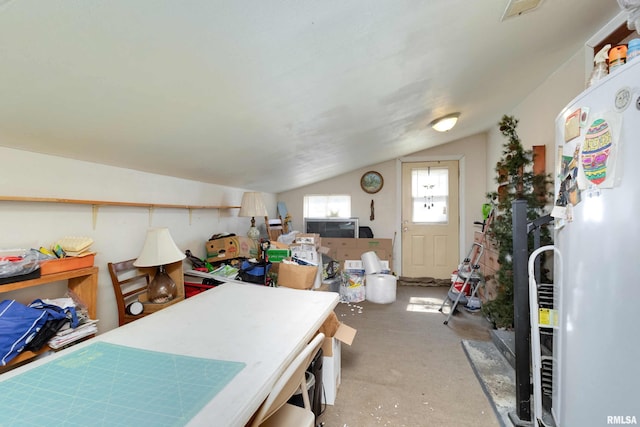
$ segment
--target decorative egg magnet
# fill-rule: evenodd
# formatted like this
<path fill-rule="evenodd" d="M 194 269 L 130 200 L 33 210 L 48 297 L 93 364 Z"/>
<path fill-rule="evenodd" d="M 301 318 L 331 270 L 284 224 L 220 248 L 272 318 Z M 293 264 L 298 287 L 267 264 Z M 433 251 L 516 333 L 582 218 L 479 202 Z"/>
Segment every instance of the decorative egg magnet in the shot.
<path fill-rule="evenodd" d="M 597 119 L 591 125 L 588 130 L 583 144 L 581 156 L 581 162 L 586 178 L 592 183 L 597 185 L 601 183 L 606 179 L 607 167 L 607 160 L 611 151 L 612 141 L 611 131 L 608 122 L 604 119 Z"/>

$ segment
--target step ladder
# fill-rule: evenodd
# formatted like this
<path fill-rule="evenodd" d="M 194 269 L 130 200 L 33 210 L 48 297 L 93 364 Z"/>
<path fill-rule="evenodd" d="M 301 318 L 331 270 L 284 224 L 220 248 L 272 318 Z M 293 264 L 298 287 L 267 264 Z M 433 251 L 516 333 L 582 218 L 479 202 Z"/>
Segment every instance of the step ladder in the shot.
<path fill-rule="evenodd" d="M 444 307 L 450 302 L 450 310 L 446 319 L 443 323 L 447 325 L 451 317 L 456 311 L 458 304 L 462 303 L 466 305 L 475 298 L 482 279 L 480 272 L 479 273 L 480 266 L 479 262 L 484 252 L 484 247 L 482 243 L 474 242 L 466 256 L 462 262 L 458 267 L 455 278 L 454 278 L 448 291 L 447 295 L 438 311 L 443 312 Z M 465 296 L 469 292 L 469 297 Z"/>
<path fill-rule="evenodd" d="M 480 264 L 484 251 L 484 246 L 486 239 L 486 234 L 492 222 L 494 215 L 494 209 L 492 208 L 483 222 L 476 222 L 473 224 L 482 225 L 481 239 L 473 242 L 469 251 L 457 269 L 455 278 L 453 279 L 447 295 L 439 309 L 441 313 L 448 302 L 450 305 L 450 310 L 446 319 L 442 324 L 447 325 L 452 316 L 456 311 L 458 304 L 462 303 L 466 305 L 471 301 L 476 301 L 478 289 L 484 281 L 480 272 Z M 470 293 L 468 299 L 466 293 Z M 459 285 L 461 281 L 463 285 Z M 458 290 L 457 286 L 461 287 Z"/>

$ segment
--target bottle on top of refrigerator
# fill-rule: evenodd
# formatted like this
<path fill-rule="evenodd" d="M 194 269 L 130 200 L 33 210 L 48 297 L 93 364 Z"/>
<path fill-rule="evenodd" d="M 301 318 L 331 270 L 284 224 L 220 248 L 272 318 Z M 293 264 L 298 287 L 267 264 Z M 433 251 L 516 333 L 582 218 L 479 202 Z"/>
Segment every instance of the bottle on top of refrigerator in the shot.
<path fill-rule="evenodd" d="M 635 57 L 640 55 L 640 38 L 634 38 L 628 42 L 627 57 L 627 62 L 631 61 Z"/>
<path fill-rule="evenodd" d="M 589 80 L 587 87 L 591 86 L 596 82 L 604 77 L 608 74 L 607 63 L 608 53 L 611 46 L 610 44 L 606 44 L 594 57 L 594 67 Z"/>
<path fill-rule="evenodd" d="M 609 50 L 609 73 L 613 72 L 616 69 L 626 63 L 627 49 L 627 45 L 617 45 Z"/>

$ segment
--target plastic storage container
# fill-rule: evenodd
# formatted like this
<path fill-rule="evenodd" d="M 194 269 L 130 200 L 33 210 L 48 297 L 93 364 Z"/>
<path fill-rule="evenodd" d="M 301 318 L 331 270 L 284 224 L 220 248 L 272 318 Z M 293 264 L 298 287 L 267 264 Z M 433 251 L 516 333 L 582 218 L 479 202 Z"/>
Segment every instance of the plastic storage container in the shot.
<path fill-rule="evenodd" d="M 627 57 L 627 63 L 637 56 L 640 55 L 640 38 L 636 38 L 634 39 L 633 39 L 628 42 Z"/>
<path fill-rule="evenodd" d="M 616 69 L 626 63 L 627 51 L 627 45 L 617 45 L 619 46 L 612 47 L 609 51 L 609 73 L 611 73 Z"/>

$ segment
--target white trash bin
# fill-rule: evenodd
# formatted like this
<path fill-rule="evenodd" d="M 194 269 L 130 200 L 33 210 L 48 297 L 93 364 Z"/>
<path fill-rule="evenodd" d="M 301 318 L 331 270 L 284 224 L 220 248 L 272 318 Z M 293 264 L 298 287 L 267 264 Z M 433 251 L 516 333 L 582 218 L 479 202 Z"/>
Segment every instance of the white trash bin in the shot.
<path fill-rule="evenodd" d="M 366 290 L 366 300 L 374 303 L 385 304 L 394 302 L 396 299 L 397 277 L 389 274 L 371 274 L 366 276 L 365 284 Z"/>

